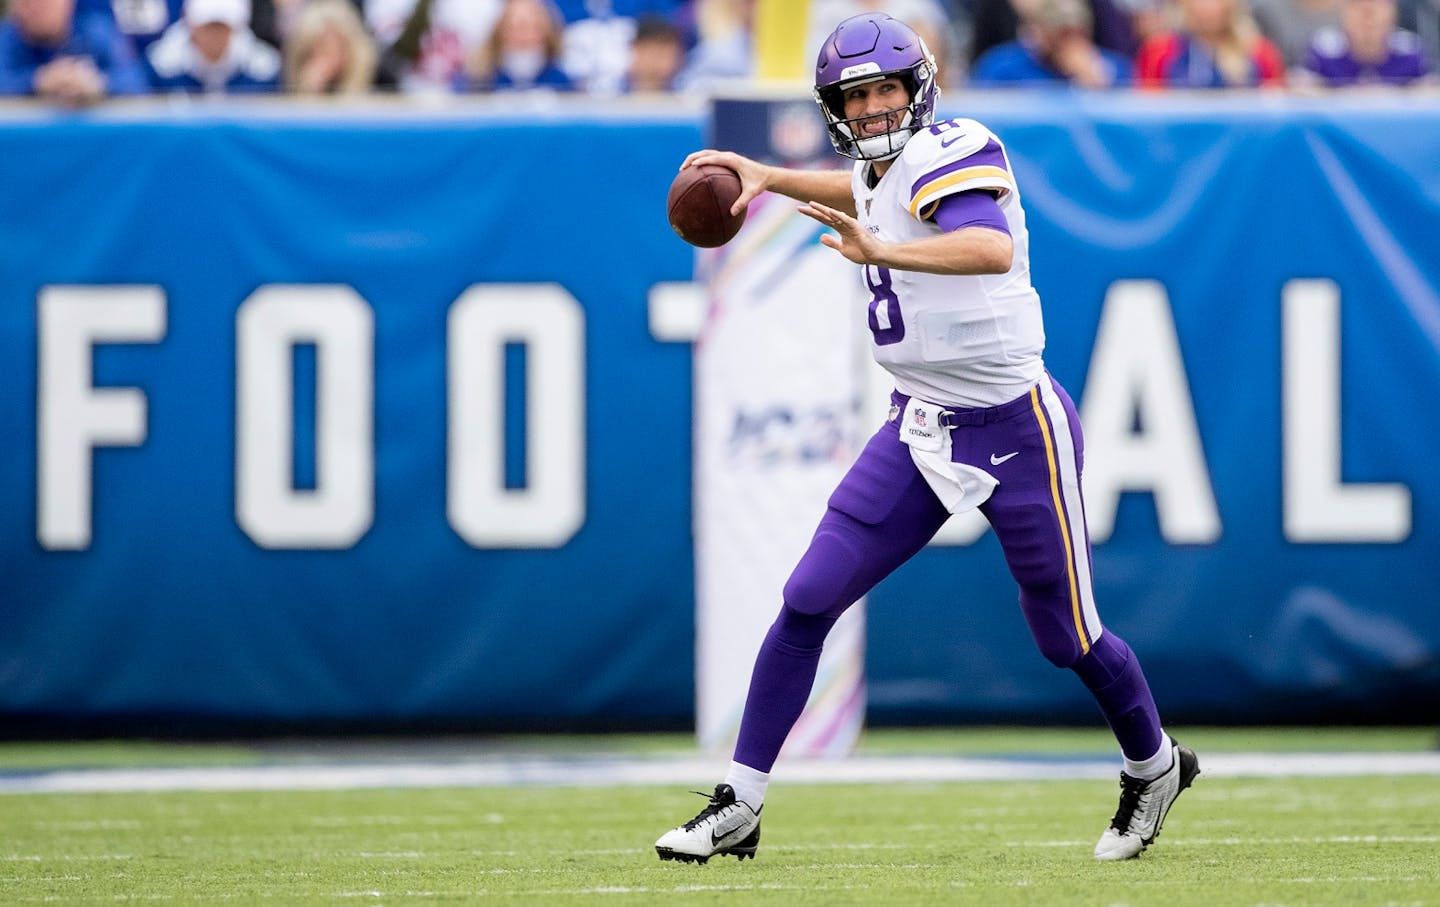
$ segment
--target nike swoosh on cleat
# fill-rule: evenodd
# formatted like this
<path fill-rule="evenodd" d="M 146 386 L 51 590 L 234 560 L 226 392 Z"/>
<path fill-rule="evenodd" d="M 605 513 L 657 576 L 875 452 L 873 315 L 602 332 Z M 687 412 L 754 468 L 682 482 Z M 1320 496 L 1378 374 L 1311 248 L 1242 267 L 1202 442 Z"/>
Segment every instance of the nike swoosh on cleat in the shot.
<path fill-rule="evenodd" d="M 1018 455 L 1019 451 L 1016 451 L 1002 456 L 998 456 L 993 453 L 990 457 L 990 463 L 997 466 L 1002 464 L 1012 458 Z"/>
<path fill-rule="evenodd" d="M 738 824 L 734 824 L 729 827 L 722 830 L 723 823 L 719 823 L 712 829 L 711 836 L 711 841 L 712 845 L 718 845 L 722 840 L 731 836 L 744 828 L 745 822 L 744 817 L 737 817 L 741 819 Z"/>

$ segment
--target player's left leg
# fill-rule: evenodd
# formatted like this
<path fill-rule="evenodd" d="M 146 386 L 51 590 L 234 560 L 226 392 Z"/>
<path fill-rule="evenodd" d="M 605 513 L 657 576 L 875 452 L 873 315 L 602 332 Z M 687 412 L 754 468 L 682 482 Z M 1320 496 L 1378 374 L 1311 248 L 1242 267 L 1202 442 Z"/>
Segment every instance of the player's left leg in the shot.
<path fill-rule="evenodd" d="M 1101 625 L 1093 596 L 1090 551 L 1079 478 L 1083 462 L 1083 440 L 1074 406 L 1062 388 L 1047 377 L 1032 393 L 1028 409 L 982 430 L 986 446 L 1020 453 L 991 470 L 1001 482 L 982 510 L 992 524 L 1020 590 L 1021 608 L 1040 650 L 1054 664 L 1074 671 L 1090 691 L 1120 744 L 1124 760 L 1120 807 L 1095 850 L 1099 860 L 1136 857 L 1157 835 L 1171 804 L 1199 772 L 1194 754 L 1163 733 L 1158 712 L 1140 664 L 1126 643 Z"/>
<path fill-rule="evenodd" d="M 700 815 L 662 835 L 655 845 L 661 859 L 704 862 L 714 855 L 754 856 L 759 842 L 761 810 L 770 772 L 812 689 L 825 638 L 843 612 L 932 538 L 949 515 L 916 468 L 894 422 L 887 422 L 873 437 L 835 491 L 807 549 L 784 587 L 781 610 L 757 653 L 731 768 Z"/>

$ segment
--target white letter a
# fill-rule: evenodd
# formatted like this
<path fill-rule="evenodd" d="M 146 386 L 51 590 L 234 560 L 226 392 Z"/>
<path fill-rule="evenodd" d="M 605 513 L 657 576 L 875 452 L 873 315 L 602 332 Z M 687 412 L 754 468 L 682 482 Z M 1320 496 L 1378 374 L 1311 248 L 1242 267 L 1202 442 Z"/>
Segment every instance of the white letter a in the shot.
<path fill-rule="evenodd" d="M 1154 495 L 1160 531 L 1166 542 L 1199 544 L 1215 542 L 1221 535 L 1221 523 L 1208 474 L 1175 329 L 1164 287 L 1156 281 L 1117 281 L 1108 291 L 1085 387 L 1082 415 L 1086 445 L 1084 484 L 1091 541 L 1100 542 L 1110 537 L 1121 492 L 1150 491 Z"/>

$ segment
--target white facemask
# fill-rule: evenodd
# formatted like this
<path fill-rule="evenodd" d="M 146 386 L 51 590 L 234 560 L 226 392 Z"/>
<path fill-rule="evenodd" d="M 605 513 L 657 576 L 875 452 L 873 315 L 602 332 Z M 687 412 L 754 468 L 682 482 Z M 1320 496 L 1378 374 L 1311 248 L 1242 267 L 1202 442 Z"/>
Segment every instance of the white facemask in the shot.
<path fill-rule="evenodd" d="M 911 111 L 907 108 L 903 114 L 900 126 L 896 131 L 856 139 L 849 125 L 841 124 L 836 128 L 851 141 L 859 157 L 866 160 L 888 160 L 898 156 L 912 134 L 908 127 L 912 121 Z"/>

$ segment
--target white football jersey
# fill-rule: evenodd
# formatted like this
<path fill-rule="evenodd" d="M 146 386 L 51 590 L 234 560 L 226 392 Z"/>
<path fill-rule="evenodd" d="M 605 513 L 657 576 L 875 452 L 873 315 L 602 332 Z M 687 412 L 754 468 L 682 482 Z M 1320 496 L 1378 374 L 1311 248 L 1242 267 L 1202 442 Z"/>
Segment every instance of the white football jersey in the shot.
<path fill-rule="evenodd" d="M 995 192 L 1013 240 L 1014 256 L 1008 273 L 991 275 L 939 275 L 865 266 L 862 273 L 870 296 L 868 316 L 874 357 L 892 375 L 900 392 L 942 405 L 994 406 L 1025 394 L 1043 375 L 1044 332 L 1039 297 L 1029 280 L 1028 234 L 1019 195 L 1002 143 L 989 129 L 972 119 L 940 121 L 912 136 L 875 187 L 868 186 L 869 163 L 857 162 L 851 178 L 859 221 L 882 241 L 903 242 L 939 235 L 941 228 L 924 219 L 943 196 L 979 188 Z"/>

